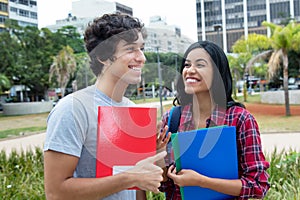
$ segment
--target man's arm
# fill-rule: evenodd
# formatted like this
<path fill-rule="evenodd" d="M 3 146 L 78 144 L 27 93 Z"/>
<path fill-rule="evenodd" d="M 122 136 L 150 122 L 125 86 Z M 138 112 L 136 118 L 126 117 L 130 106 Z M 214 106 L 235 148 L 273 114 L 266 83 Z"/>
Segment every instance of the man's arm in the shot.
<path fill-rule="evenodd" d="M 44 153 L 45 192 L 48 200 L 57 199 L 63 199 L 65 200 L 70 199 L 74 200 L 79 199 L 96 199 L 103 198 L 117 192 L 133 187 L 138 187 L 144 190 L 149 190 L 154 192 L 158 192 L 158 188 L 162 179 L 162 169 L 154 164 L 153 163 L 165 156 L 166 151 L 137 163 L 137 165 L 127 172 L 117 174 L 117 175 L 100 178 L 74 178 L 73 175 L 79 159 L 77 157 L 53 151 L 49 150 Z"/>

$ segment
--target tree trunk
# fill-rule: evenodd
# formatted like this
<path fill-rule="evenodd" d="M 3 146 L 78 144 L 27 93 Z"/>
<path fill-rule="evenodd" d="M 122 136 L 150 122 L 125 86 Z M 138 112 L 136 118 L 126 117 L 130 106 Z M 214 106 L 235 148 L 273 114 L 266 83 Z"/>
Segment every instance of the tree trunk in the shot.
<path fill-rule="evenodd" d="M 283 56 L 283 84 L 284 92 L 285 102 L 285 106 L 286 116 L 291 116 L 290 109 L 289 99 L 288 82 L 288 57 L 286 53 L 284 53 Z"/>
<path fill-rule="evenodd" d="M 61 91 L 61 97 L 62 99 L 65 95 L 65 89 L 67 88 L 62 86 L 60 87 Z"/>

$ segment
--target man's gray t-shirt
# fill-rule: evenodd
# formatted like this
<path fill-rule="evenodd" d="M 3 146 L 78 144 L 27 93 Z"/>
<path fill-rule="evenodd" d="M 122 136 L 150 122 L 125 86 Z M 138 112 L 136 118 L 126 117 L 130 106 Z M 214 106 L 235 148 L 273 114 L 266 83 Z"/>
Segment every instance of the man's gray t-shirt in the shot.
<path fill-rule="evenodd" d="M 44 147 L 44 151 L 51 150 L 75 156 L 79 158 L 78 164 L 74 173 L 74 177 L 83 178 L 81 177 L 90 178 L 95 178 L 96 166 L 96 153 L 98 106 L 132 106 L 136 104 L 124 97 L 121 102 L 116 102 L 97 89 L 95 85 L 93 85 L 69 95 L 60 100 L 58 104 L 53 109 L 49 115 L 47 123 L 47 132 Z M 105 198 L 105 200 L 128 200 L 135 199 L 135 191 L 131 191 L 125 190 Z"/>

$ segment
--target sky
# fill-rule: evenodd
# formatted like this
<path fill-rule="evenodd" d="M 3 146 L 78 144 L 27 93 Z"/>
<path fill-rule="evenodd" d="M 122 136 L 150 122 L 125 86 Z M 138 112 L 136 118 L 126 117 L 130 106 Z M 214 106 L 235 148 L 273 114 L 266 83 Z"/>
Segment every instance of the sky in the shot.
<path fill-rule="evenodd" d="M 158 15 L 165 19 L 168 25 L 175 25 L 181 28 L 181 33 L 187 36 L 195 41 L 197 40 L 197 33 L 196 10 L 196 0 L 182 0 L 178 1 L 170 0 L 115 0 L 115 1 L 130 7 L 133 9 L 133 16 L 139 18 L 147 26 L 149 22 L 150 17 Z M 38 22 L 40 28 L 49 25 L 55 24 L 55 21 L 59 19 L 65 19 L 72 9 L 72 0 L 37 0 L 38 12 Z M 112 1 L 114 0 L 107 0 Z"/>

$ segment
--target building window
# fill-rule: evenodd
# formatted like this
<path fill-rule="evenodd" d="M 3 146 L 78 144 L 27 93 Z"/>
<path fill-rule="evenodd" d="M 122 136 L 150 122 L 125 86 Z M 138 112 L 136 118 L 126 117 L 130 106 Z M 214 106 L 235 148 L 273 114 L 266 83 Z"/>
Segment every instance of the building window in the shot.
<path fill-rule="evenodd" d="M 18 3 L 21 4 L 25 5 L 29 5 L 29 1 L 27 0 L 19 0 Z"/>
<path fill-rule="evenodd" d="M 20 16 L 29 17 L 29 11 L 24 10 L 20 9 L 19 10 L 19 14 Z"/>
<path fill-rule="evenodd" d="M 13 12 L 17 13 L 18 11 L 18 9 L 14 7 L 10 7 L 10 12 Z"/>
<path fill-rule="evenodd" d="M 32 6 L 36 6 L 37 5 L 36 1 L 30 1 L 30 5 Z"/>
<path fill-rule="evenodd" d="M 0 3 L 0 11 L 7 12 L 8 10 L 7 4 L 5 4 L 1 2 Z"/>
<path fill-rule="evenodd" d="M 35 12 L 30 12 L 30 18 L 35 19 L 37 19 L 37 13 Z"/>
<path fill-rule="evenodd" d="M 0 24 L 4 24 L 5 20 L 9 17 L 3 16 L 1 16 L 0 14 Z"/>

